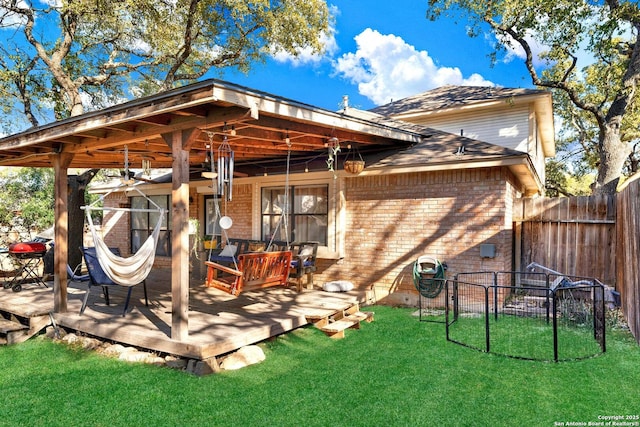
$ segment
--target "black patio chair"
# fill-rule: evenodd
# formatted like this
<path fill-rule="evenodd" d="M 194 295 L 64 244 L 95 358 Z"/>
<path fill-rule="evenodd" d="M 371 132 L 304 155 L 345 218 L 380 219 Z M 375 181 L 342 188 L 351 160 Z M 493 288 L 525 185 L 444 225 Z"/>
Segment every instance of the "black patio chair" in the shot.
<path fill-rule="evenodd" d="M 71 282 L 84 283 L 90 281 L 90 277 L 88 273 L 84 274 L 81 274 L 81 270 L 82 264 L 80 264 L 73 270 L 69 264 L 67 264 L 67 287 Z"/>
<path fill-rule="evenodd" d="M 88 247 L 84 248 L 81 248 L 89 276 L 89 285 L 83 301 L 80 313 L 82 315 L 86 307 L 91 288 L 95 286 L 100 286 L 102 287 L 106 304 L 109 305 L 109 293 L 108 288 L 111 286 L 120 286 L 110 279 L 103 270 L 98 260 L 95 247 Z M 134 286 L 128 286 L 127 294 L 124 308 L 122 316 L 124 317 L 127 311 L 133 287 Z M 142 281 L 145 299 L 145 305 L 148 306 L 148 299 L 147 294 L 146 281 Z M 120 255 L 118 248 L 109 248 L 115 255 Z"/>

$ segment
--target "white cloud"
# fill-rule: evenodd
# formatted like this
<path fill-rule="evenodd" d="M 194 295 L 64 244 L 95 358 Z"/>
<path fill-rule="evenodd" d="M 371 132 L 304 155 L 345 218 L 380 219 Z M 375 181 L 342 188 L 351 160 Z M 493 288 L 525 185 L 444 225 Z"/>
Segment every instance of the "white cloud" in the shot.
<path fill-rule="evenodd" d="M 338 46 L 335 37 L 335 22 L 329 26 L 328 32 L 322 32 L 319 36 L 319 41 L 323 48 L 323 53 L 313 52 L 311 48 L 307 47 L 303 48 L 297 50 L 297 55 L 293 56 L 277 46 L 273 47 L 271 54 L 274 60 L 283 63 L 290 63 L 294 66 L 313 64 L 318 64 L 326 58 L 335 55 L 338 50 Z M 337 16 L 340 12 L 336 6 L 329 6 L 331 16 Z"/>
<path fill-rule="evenodd" d="M 301 48 L 297 50 L 297 56 L 292 55 L 282 49 L 277 47 L 272 49 L 272 58 L 278 62 L 284 63 L 288 62 L 295 66 L 318 63 L 328 56 L 333 56 L 338 49 L 333 29 L 331 29 L 330 34 L 322 33 L 319 37 L 319 41 L 324 48 L 322 53 L 313 52 L 310 47 Z"/>
<path fill-rule="evenodd" d="M 506 48 L 507 52 L 502 62 L 508 63 L 515 59 L 526 60 L 526 54 L 522 46 L 509 35 L 505 35 L 504 37 L 498 38 L 498 42 Z M 524 39 L 528 44 L 531 50 L 533 58 L 533 65 L 536 67 L 547 64 L 546 60 L 540 59 L 540 54 L 548 51 L 549 49 L 546 45 L 539 43 L 536 39 L 534 34 L 528 31 L 524 38 Z"/>
<path fill-rule="evenodd" d="M 42 0 L 42 3 L 46 4 L 51 7 L 56 8 L 61 8 L 63 7 L 63 3 L 62 0 Z"/>
<path fill-rule="evenodd" d="M 415 47 L 408 44 L 401 38 L 391 34 L 385 35 L 369 28 L 355 37 L 357 48 L 356 52 L 344 54 L 334 62 L 333 66 L 336 73 L 350 80 L 353 84 L 357 84 L 360 93 L 379 105 L 448 84 L 467 85 L 493 86 L 494 84 L 475 73 L 465 79 L 459 68 L 438 66 L 426 51 L 418 51 Z"/>

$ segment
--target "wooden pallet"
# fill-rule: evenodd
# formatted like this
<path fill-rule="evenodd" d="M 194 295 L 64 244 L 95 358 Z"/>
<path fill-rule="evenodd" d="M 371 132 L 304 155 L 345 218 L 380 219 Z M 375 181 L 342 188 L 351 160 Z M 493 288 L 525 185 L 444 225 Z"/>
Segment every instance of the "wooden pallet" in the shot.
<path fill-rule="evenodd" d="M 0 344 L 14 344 L 17 337 L 24 333 L 24 331 L 28 329 L 28 327 L 18 322 L 13 321 L 0 318 Z"/>
<path fill-rule="evenodd" d="M 41 316 L 26 318 L 25 321 L 29 324 L 24 324 L 20 319 L 14 318 L 10 320 L 0 316 L 0 345 L 7 345 L 20 343 L 27 340 L 39 332 L 50 323 L 48 316 Z"/>
<path fill-rule="evenodd" d="M 307 316 L 307 320 L 328 336 L 335 339 L 344 338 L 346 329 L 360 329 L 360 324 L 362 321 L 371 322 L 374 320 L 374 312 L 361 312 L 359 308 L 359 304 L 356 303 L 343 310 L 339 310 L 323 315 Z"/>

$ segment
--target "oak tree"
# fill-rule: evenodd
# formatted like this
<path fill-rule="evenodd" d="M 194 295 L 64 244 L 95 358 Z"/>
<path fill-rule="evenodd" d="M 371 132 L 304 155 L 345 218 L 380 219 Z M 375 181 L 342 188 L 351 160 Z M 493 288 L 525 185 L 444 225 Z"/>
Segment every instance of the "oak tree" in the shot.
<path fill-rule="evenodd" d="M 167 1 L 146 0 L 0 0 L 0 28 L 6 38 L 0 53 L 0 89 L 5 108 L 11 103 L 15 111 L 22 111 L 33 126 L 43 118 L 50 120 L 51 107 L 56 119 L 82 114 L 87 106 L 98 108 L 121 101 L 133 92 L 135 96 L 154 93 L 195 81 L 214 69 L 233 67 L 244 71 L 276 50 L 296 55 L 305 47 L 317 52 L 322 52 L 321 34 L 329 31 L 330 15 L 326 2 L 321 0 L 178 0 Z"/>
<path fill-rule="evenodd" d="M 304 50 L 319 53 L 323 50 L 322 35 L 329 32 L 330 14 L 326 1 L 319 0 L 0 0 L 0 30 L 3 42 L 0 46 L 0 107 L 5 114 L 0 114 L 0 126 L 6 132 L 15 132 L 29 126 L 82 114 L 87 109 L 97 109 L 120 102 L 128 98 L 151 94 L 196 81 L 213 70 L 231 67 L 244 71 L 276 52 L 285 52 L 295 57 Z M 74 215 L 79 213 L 85 187 L 96 174 L 96 170 L 90 170 L 77 177 L 69 177 L 69 232 L 71 245 L 81 244 L 82 224 Z M 70 260 L 77 252 L 71 251 Z"/>
<path fill-rule="evenodd" d="M 614 194 L 626 164 L 635 157 L 633 149 L 639 138 L 638 103 L 640 99 L 638 88 L 640 81 L 640 44 L 637 39 L 640 28 L 640 5 L 634 0 L 429 0 L 428 18 L 436 19 L 444 14 L 457 17 L 463 16 L 468 19 L 470 35 L 476 36 L 489 29 L 496 35 L 493 56 L 494 61 L 509 49 L 519 49 L 534 85 L 553 90 L 556 110 L 566 126 L 571 129 L 575 142 L 583 145 L 587 151 L 587 157 L 597 169 L 597 177 L 593 187 L 594 193 Z"/>

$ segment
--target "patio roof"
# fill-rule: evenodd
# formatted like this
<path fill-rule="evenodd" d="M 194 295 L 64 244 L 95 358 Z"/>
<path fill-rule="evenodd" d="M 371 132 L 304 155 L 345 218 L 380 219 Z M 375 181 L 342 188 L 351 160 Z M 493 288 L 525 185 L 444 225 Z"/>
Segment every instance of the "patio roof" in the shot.
<path fill-rule="evenodd" d="M 17 166 L 50 167 L 52 154 L 71 154 L 70 168 L 123 168 L 125 144 L 131 167 L 138 167 L 143 159 L 150 160 L 153 168 L 171 167 L 172 159 L 169 135 L 176 131 L 185 132 L 183 140 L 188 141 L 190 167 L 198 167 L 205 161 L 206 145 L 211 135 L 215 149 L 226 135 L 238 162 L 253 162 L 286 155 L 288 150 L 287 139 L 291 142 L 291 156 L 308 156 L 323 150 L 329 138 L 336 137 L 342 142 L 366 146 L 390 147 L 408 145 L 420 141 L 422 137 L 419 132 L 350 116 L 342 112 L 333 112 L 219 80 L 207 80 L 202 82 L 31 129 L 0 139 L 0 166 Z"/>

